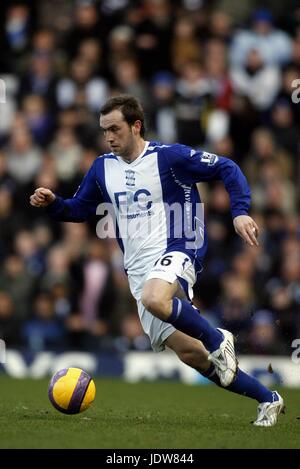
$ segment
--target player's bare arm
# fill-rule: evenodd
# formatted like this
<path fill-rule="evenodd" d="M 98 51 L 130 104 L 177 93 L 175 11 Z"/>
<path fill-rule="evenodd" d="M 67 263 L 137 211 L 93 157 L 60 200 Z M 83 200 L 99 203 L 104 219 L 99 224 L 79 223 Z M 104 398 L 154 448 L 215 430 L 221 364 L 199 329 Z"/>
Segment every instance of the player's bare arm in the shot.
<path fill-rule="evenodd" d="M 30 197 L 30 204 L 35 207 L 46 207 L 54 201 L 56 197 L 54 193 L 49 189 L 41 187 L 36 189 L 34 193 Z"/>
<path fill-rule="evenodd" d="M 236 233 L 248 244 L 252 246 L 258 246 L 258 242 L 257 237 L 258 237 L 259 229 L 255 222 L 250 216 L 246 215 L 240 215 L 234 218 L 233 223 Z"/>

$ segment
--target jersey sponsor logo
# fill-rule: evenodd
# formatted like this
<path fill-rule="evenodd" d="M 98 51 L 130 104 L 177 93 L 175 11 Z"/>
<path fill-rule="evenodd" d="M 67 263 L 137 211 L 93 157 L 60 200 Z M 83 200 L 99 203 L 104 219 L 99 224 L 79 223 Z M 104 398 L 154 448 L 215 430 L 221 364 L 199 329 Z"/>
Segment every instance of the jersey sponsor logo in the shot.
<path fill-rule="evenodd" d="M 215 154 L 214 154 L 204 151 L 200 157 L 200 161 L 203 163 L 208 164 L 206 165 L 211 166 L 218 162 L 218 156 Z"/>

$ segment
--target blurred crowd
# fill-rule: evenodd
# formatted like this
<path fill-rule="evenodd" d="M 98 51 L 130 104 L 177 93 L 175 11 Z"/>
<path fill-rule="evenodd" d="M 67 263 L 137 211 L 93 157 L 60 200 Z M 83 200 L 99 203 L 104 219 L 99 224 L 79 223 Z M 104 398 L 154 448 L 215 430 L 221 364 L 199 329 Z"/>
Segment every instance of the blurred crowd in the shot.
<path fill-rule="evenodd" d="M 98 126 L 99 108 L 111 95 L 128 92 L 140 99 L 146 112 L 147 138 L 168 143 L 179 142 L 229 157 L 238 163 L 247 175 L 252 191 L 252 215 L 260 227 L 259 248 L 246 247 L 233 231 L 228 197 L 222 183 L 202 184 L 200 188 L 205 204 L 209 247 L 204 270 L 195 287 L 195 303 L 212 323 L 232 330 L 238 338 L 237 347 L 241 353 L 268 354 L 290 354 L 292 340 L 300 336 L 300 227 L 299 219 L 300 125 L 300 9 L 299 1 L 176 0 L 101 0 L 45 0 L 26 2 L 0 2 L 0 77 L 6 88 L 5 104 L 0 98 L 0 336 L 6 340 L 7 347 L 35 350 L 146 350 L 151 347 L 141 328 L 122 263 L 122 255 L 114 239 L 101 240 L 96 237 L 96 217 L 85 224 L 57 223 L 51 221 L 44 212 L 29 205 L 29 196 L 37 186 L 44 186 L 65 197 L 71 197 L 94 159 L 107 150 Z"/>

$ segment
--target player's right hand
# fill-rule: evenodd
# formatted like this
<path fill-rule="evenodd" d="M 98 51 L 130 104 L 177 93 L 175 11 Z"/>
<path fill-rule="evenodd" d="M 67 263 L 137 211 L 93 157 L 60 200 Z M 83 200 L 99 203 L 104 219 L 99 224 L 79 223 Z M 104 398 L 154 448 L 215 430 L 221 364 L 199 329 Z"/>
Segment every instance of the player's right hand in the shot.
<path fill-rule="evenodd" d="M 36 189 L 34 193 L 30 197 L 30 203 L 32 206 L 39 207 L 46 207 L 54 201 L 56 197 L 54 193 L 50 190 L 42 187 Z"/>

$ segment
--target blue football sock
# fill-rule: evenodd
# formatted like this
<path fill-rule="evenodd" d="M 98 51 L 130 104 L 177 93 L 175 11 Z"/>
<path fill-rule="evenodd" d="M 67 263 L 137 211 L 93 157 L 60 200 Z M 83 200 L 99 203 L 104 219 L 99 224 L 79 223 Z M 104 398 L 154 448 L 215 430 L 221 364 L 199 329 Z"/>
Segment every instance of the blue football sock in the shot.
<path fill-rule="evenodd" d="M 260 403 L 265 402 L 273 402 L 273 393 L 269 390 L 263 385 L 255 378 L 249 375 L 240 369 L 239 368 L 237 373 L 236 378 L 232 384 L 227 387 L 222 388 L 230 391 L 256 400 Z M 209 380 L 222 387 L 220 383 L 219 378 L 215 371 L 213 363 L 206 372 L 202 372 L 201 374 L 209 379 Z"/>
<path fill-rule="evenodd" d="M 223 334 L 219 331 L 210 325 L 208 321 L 204 317 L 200 315 L 199 311 L 191 305 L 188 301 L 179 299 L 175 297 L 173 300 L 172 312 L 167 321 L 173 325 L 177 329 L 192 337 L 201 340 L 208 351 L 212 352 L 218 349 L 223 339 Z"/>

